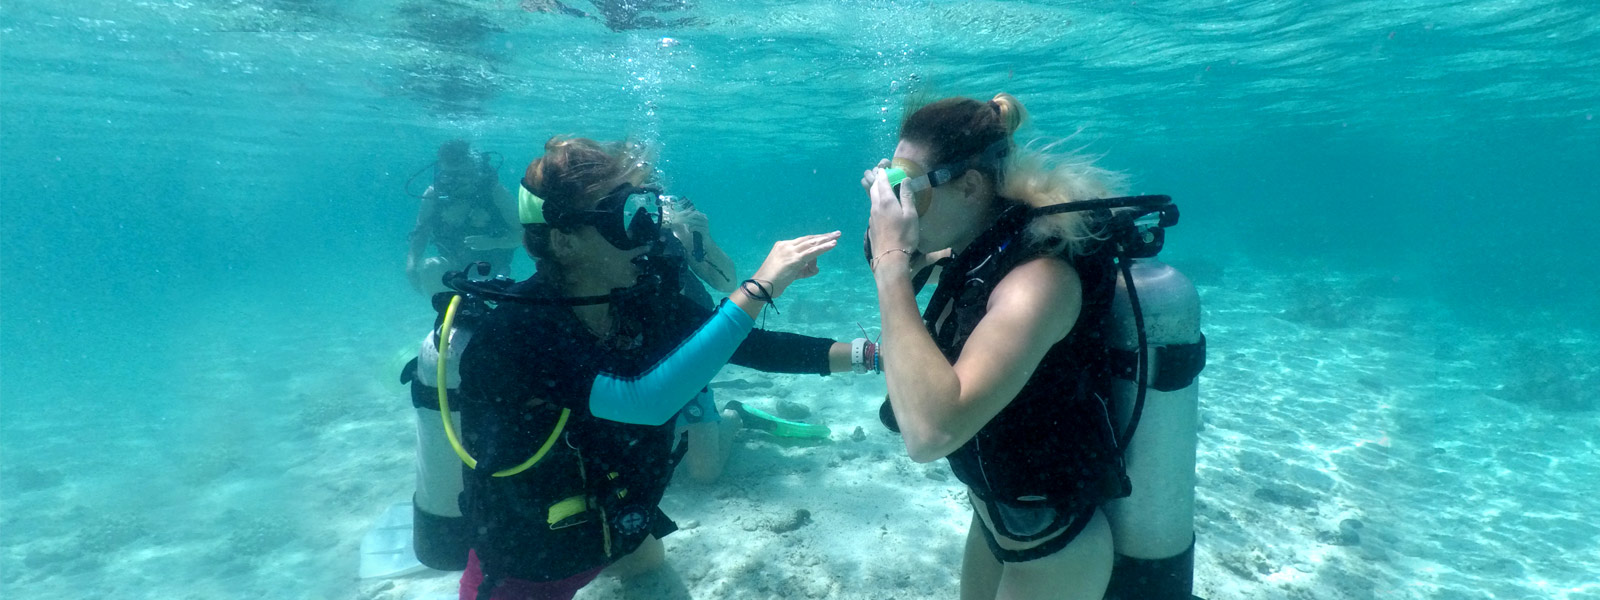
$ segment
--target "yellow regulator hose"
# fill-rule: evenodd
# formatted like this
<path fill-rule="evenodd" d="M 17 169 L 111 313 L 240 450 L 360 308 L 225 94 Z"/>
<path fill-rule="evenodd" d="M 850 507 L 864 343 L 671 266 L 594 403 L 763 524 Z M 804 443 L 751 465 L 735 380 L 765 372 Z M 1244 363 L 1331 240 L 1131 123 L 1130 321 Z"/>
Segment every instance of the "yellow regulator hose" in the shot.
<path fill-rule="evenodd" d="M 438 393 L 441 417 L 447 437 L 458 457 L 471 468 L 477 469 L 477 462 L 467 451 L 461 443 L 452 421 L 448 397 L 447 366 L 453 323 L 463 296 L 457 295 L 452 298 L 437 336 L 438 359 L 437 364 L 437 375 Z M 506 477 L 520 473 L 530 468 L 545 456 L 555 444 L 568 421 L 571 410 L 564 407 L 551 434 L 535 454 L 519 465 L 493 473 L 494 477 Z"/>

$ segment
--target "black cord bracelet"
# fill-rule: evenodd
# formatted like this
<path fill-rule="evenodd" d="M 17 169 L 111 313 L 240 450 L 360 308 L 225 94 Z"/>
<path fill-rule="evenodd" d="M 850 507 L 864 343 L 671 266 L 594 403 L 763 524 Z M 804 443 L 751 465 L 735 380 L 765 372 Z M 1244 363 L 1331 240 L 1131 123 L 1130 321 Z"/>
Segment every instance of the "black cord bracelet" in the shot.
<path fill-rule="evenodd" d="M 743 291 L 752 298 L 758 301 L 763 302 L 771 306 L 776 314 L 781 314 L 777 307 L 768 287 L 757 280 L 753 279 L 748 279 L 741 282 L 740 286 Z M 755 285 L 756 291 L 752 292 L 748 286 Z"/>

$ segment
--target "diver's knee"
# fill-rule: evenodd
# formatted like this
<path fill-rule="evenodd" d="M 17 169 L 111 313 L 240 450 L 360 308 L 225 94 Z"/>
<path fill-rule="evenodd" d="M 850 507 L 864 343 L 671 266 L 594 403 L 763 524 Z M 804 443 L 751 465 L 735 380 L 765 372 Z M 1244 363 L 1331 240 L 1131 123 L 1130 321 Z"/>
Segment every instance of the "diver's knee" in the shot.
<path fill-rule="evenodd" d="M 603 573 L 610 576 L 620 578 L 629 578 L 645 574 L 660 568 L 665 564 L 665 556 L 664 547 L 661 541 L 652 535 L 648 537 L 638 548 L 605 568 Z"/>
<path fill-rule="evenodd" d="M 712 483 L 719 479 L 723 471 L 723 462 L 715 457 L 704 457 L 700 460 L 690 460 L 686 457 L 689 479 L 695 483 L 706 484 Z"/>

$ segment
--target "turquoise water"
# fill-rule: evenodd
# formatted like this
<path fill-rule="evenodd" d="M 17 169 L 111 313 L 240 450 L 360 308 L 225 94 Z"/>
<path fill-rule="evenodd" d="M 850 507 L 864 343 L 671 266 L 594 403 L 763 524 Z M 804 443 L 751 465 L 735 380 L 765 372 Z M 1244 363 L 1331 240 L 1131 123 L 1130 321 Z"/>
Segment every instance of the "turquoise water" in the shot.
<path fill-rule="evenodd" d="M 1217 597 L 1600 598 L 1600 530 L 1591 524 L 1600 463 L 1592 433 L 1600 423 L 1600 266 L 1591 249 L 1600 209 L 1600 10 L 1583 0 L 1341 2 L 832 2 L 642 3 L 662 9 L 600 21 L 532 10 L 549 2 L 104 1 L 8 2 L 0 16 L 0 516 L 0 589 L 20 597 L 403 597 L 412 590 L 353 581 L 354 547 L 371 515 L 410 488 L 410 416 L 385 367 L 432 319 L 401 273 L 416 203 L 402 188 L 445 138 L 462 137 L 505 156 L 499 175 L 508 188 L 553 133 L 654 141 L 671 190 L 692 197 L 741 266 L 753 267 L 773 240 L 830 229 L 858 236 L 867 218 L 858 173 L 891 152 L 901 105 L 908 92 L 1019 96 L 1034 118 L 1020 136 L 1059 139 L 1132 176 L 1134 191 L 1173 194 L 1185 212 L 1164 256 L 1193 275 L 1205 297 L 1213 363 L 1204 380 L 1199 581 Z M 812 307 L 779 323 L 794 330 L 848 339 L 877 316 L 860 255 L 847 247 L 823 260 L 824 280 L 794 291 Z M 1325 561 L 1316 533 L 1359 508 L 1370 533 L 1365 552 Z M 875 392 L 865 383 L 828 406 L 871 427 Z M 1371 439 L 1392 454 L 1343 468 L 1329 444 Z M 1301 456 L 1307 471 L 1341 474 L 1325 485 L 1260 467 Z M 758 598 L 715 569 L 690 591 Z M 1314 492 L 1320 508 L 1296 508 L 1272 475 Z M 865 584 L 833 588 L 832 597 L 889 597 Z"/>

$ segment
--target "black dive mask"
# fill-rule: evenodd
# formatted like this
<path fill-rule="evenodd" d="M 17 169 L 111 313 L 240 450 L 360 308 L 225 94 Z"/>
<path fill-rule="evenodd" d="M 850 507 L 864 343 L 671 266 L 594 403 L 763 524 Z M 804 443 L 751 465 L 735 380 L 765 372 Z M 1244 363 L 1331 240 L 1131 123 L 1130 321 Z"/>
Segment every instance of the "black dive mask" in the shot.
<path fill-rule="evenodd" d="M 580 224 L 593 226 L 604 239 L 620 250 L 632 250 L 659 242 L 661 234 L 662 211 L 659 189 L 624 183 L 615 188 L 597 203 L 595 209 L 561 214 L 559 220 L 563 226 Z"/>
<path fill-rule="evenodd" d="M 491 177 L 492 171 L 486 158 L 478 153 L 472 153 L 468 159 L 455 161 L 448 165 L 436 162 L 433 183 L 434 191 L 442 197 L 473 194 L 481 190 Z"/>
<path fill-rule="evenodd" d="M 465 196 L 475 191 L 473 185 L 474 179 L 470 174 L 441 172 L 434 178 L 433 188 L 437 197 L 441 199 L 447 199 L 458 196 Z"/>

